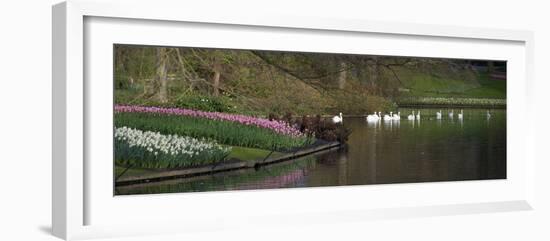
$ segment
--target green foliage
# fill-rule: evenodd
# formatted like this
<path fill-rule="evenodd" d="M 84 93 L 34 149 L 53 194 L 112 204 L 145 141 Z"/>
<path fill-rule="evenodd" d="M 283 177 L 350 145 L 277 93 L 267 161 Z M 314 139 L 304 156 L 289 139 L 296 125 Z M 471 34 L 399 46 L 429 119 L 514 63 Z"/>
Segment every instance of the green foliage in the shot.
<path fill-rule="evenodd" d="M 396 97 L 492 98 L 497 99 L 506 99 L 506 81 L 489 80 L 486 74 L 476 72 L 469 61 L 459 60 L 335 54 L 268 51 L 232 50 L 197 48 L 170 48 L 167 64 L 168 77 L 168 101 L 160 103 L 157 97 L 158 83 L 155 84 L 156 48 L 118 45 L 115 49 L 115 103 L 120 104 L 189 108 L 198 110 L 263 115 L 271 113 L 284 114 L 289 112 L 298 115 L 332 115 L 342 111 L 345 115 L 358 115 L 395 108 L 392 103 Z M 212 78 L 214 73 L 220 73 L 220 97 L 214 96 Z M 345 88 L 340 89 L 338 84 L 341 73 L 345 73 Z M 342 72 L 342 66 L 347 66 L 346 72 Z"/>
<path fill-rule="evenodd" d="M 342 91 L 334 92 L 332 96 L 336 101 L 333 102 L 332 106 L 328 106 L 329 113 L 333 113 L 336 114 L 340 112 L 344 113 L 346 115 L 359 115 L 370 114 L 375 111 L 388 111 L 395 108 L 394 103 L 388 99 L 380 96 L 368 94 L 359 84 L 353 83 L 349 83 L 349 88 Z"/>
<path fill-rule="evenodd" d="M 126 72 L 120 71 L 114 75 L 115 89 L 126 89 L 130 87 L 130 84 L 128 80 L 131 77 L 129 76 L 128 76 Z"/>
<path fill-rule="evenodd" d="M 221 144 L 264 149 L 269 150 L 284 150 L 304 146 L 313 142 L 312 138 L 302 137 L 296 138 L 276 133 L 270 130 L 252 126 L 243 125 L 238 123 L 181 116 L 161 115 L 142 113 L 117 113 L 115 117 L 115 126 L 125 126 L 142 130 L 155 131 L 164 134 L 176 134 L 182 136 L 189 136 L 197 138 L 205 138 L 215 140 Z"/>
<path fill-rule="evenodd" d="M 147 48 L 135 46 L 119 45 L 115 45 L 114 52 L 115 50 L 115 89 L 124 89 L 130 87 L 128 81 L 131 77 L 136 80 L 142 79 L 146 79 L 154 77 L 156 60 L 155 52 L 155 48 Z"/>
<path fill-rule="evenodd" d="M 220 97 L 205 95 L 192 94 L 190 95 L 181 95 L 174 103 L 174 107 L 190 109 L 205 111 L 214 112 L 234 112 L 235 106 L 231 105 L 229 97 L 222 96 L 218 96 Z"/>

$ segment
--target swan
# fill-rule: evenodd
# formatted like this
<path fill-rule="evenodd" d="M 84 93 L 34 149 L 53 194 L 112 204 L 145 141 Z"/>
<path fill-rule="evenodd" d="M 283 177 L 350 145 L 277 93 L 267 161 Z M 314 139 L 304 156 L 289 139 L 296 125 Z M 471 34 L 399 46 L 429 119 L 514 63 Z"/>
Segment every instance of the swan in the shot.
<path fill-rule="evenodd" d="M 393 120 L 400 120 L 400 112 L 398 112 L 398 113 L 393 115 Z"/>
<path fill-rule="evenodd" d="M 408 117 L 408 120 L 414 120 L 415 116 L 414 118 L 414 112 L 413 110 L 411 115 L 408 115 L 407 119 Z"/>
<path fill-rule="evenodd" d="M 420 111 L 418 111 L 416 117 L 416 119 L 420 120 L 421 116 L 420 115 Z"/>
<path fill-rule="evenodd" d="M 452 111 L 448 113 L 450 114 L 447 114 L 450 116 L 448 117 L 452 119 L 454 114 L 454 110 L 450 110 Z"/>
<path fill-rule="evenodd" d="M 384 118 L 385 121 L 388 121 L 392 119 L 392 112 L 390 112 L 390 115 L 385 115 Z"/>
<path fill-rule="evenodd" d="M 463 119 L 463 110 L 461 110 L 461 111 L 458 115 L 458 119 Z"/>
<path fill-rule="evenodd" d="M 343 119 L 342 114 L 340 111 L 339 115 L 333 117 L 332 119 L 333 123 L 343 123 Z"/>
<path fill-rule="evenodd" d="M 442 113 L 440 109 L 439 112 L 436 112 L 436 119 L 440 120 L 441 118 L 442 120 Z"/>
<path fill-rule="evenodd" d="M 379 120 L 379 117 L 375 111 L 373 115 L 368 115 L 366 118 L 367 121 L 375 121 Z"/>
<path fill-rule="evenodd" d="M 392 119 L 395 120 L 401 120 L 401 112 L 398 111 L 397 114 L 393 114 L 393 115 Z"/>

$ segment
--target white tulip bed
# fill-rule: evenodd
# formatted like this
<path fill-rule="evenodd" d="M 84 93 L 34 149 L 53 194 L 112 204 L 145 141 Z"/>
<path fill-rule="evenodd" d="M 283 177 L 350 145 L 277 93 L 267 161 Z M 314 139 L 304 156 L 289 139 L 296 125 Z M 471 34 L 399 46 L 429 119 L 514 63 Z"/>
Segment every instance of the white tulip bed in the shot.
<path fill-rule="evenodd" d="M 115 159 L 118 164 L 126 166 L 149 168 L 168 168 L 203 165 L 220 161 L 231 152 L 231 148 L 222 146 L 213 141 L 184 136 L 172 135 L 165 135 L 158 132 L 146 131 L 124 127 L 115 128 Z"/>

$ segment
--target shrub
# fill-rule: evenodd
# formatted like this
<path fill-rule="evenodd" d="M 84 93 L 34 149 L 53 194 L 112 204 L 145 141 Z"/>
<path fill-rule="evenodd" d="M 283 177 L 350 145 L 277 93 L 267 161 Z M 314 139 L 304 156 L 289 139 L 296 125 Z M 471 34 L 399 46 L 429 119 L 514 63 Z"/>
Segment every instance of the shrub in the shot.
<path fill-rule="evenodd" d="M 174 102 L 174 107 L 191 109 L 204 111 L 215 112 L 232 112 L 236 108 L 231 105 L 228 97 L 222 96 L 216 97 L 212 96 L 198 95 L 192 94 L 194 95 L 183 95 L 176 99 L 175 104 Z"/>
<path fill-rule="evenodd" d="M 317 139 L 327 141 L 338 141 L 342 143 L 347 142 L 348 138 L 351 133 L 351 129 L 347 128 L 340 124 L 336 124 L 332 122 L 332 120 L 326 118 L 322 118 L 321 115 L 317 115 L 313 116 L 304 115 L 300 118 L 294 118 L 290 112 L 280 117 L 274 113 L 270 113 L 267 117 L 271 120 L 279 120 L 287 122 L 298 128 L 300 131 L 308 136 L 313 136 Z"/>

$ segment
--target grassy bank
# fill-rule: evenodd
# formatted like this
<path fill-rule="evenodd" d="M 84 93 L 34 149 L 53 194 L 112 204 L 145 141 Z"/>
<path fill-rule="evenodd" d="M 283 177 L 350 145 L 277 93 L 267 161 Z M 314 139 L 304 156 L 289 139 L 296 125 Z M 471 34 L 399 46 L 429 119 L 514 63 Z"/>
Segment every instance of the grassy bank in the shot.
<path fill-rule="evenodd" d="M 243 147 L 233 146 L 225 146 L 232 151 L 224 159 L 237 159 L 247 161 L 253 160 L 262 159 L 268 156 L 271 157 L 280 157 L 284 153 L 276 152 L 271 153 L 271 151 L 260 149 Z M 122 173 L 125 176 L 137 176 L 145 174 L 153 171 L 145 168 L 138 168 L 140 167 L 132 164 L 133 168 L 126 169 L 127 163 L 135 163 L 140 161 L 125 161 L 121 162 L 120 160 L 115 162 L 119 164 L 115 168 L 115 176 L 119 177 Z M 141 156 L 138 160 L 143 158 Z"/>
<path fill-rule="evenodd" d="M 403 81 L 404 88 L 402 89 L 401 96 L 395 100 L 398 106 L 403 107 L 434 107 L 438 106 L 459 107 L 506 108 L 506 81 L 502 80 L 493 80 L 486 74 L 482 73 L 476 74 L 472 80 L 468 81 L 433 75 L 422 73 L 413 73 L 407 70 L 401 70 L 400 74 L 404 76 Z"/>
<path fill-rule="evenodd" d="M 480 73 L 470 76 L 471 80 L 467 80 L 459 79 L 460 76 L 454 76 L 454 78 L 449 76 L 440 76 L 424 73 L 413 72 L 407 69 L 401 69 L 397 72 L 402 76 L 402 86 L 405 91 L 401 92 L 401 97 L 430 97 L 453 98 L 478 98 L 501 99 L 506 99 L 506 80 L 496 80 L 492 79 L 485 73 Z"/>

